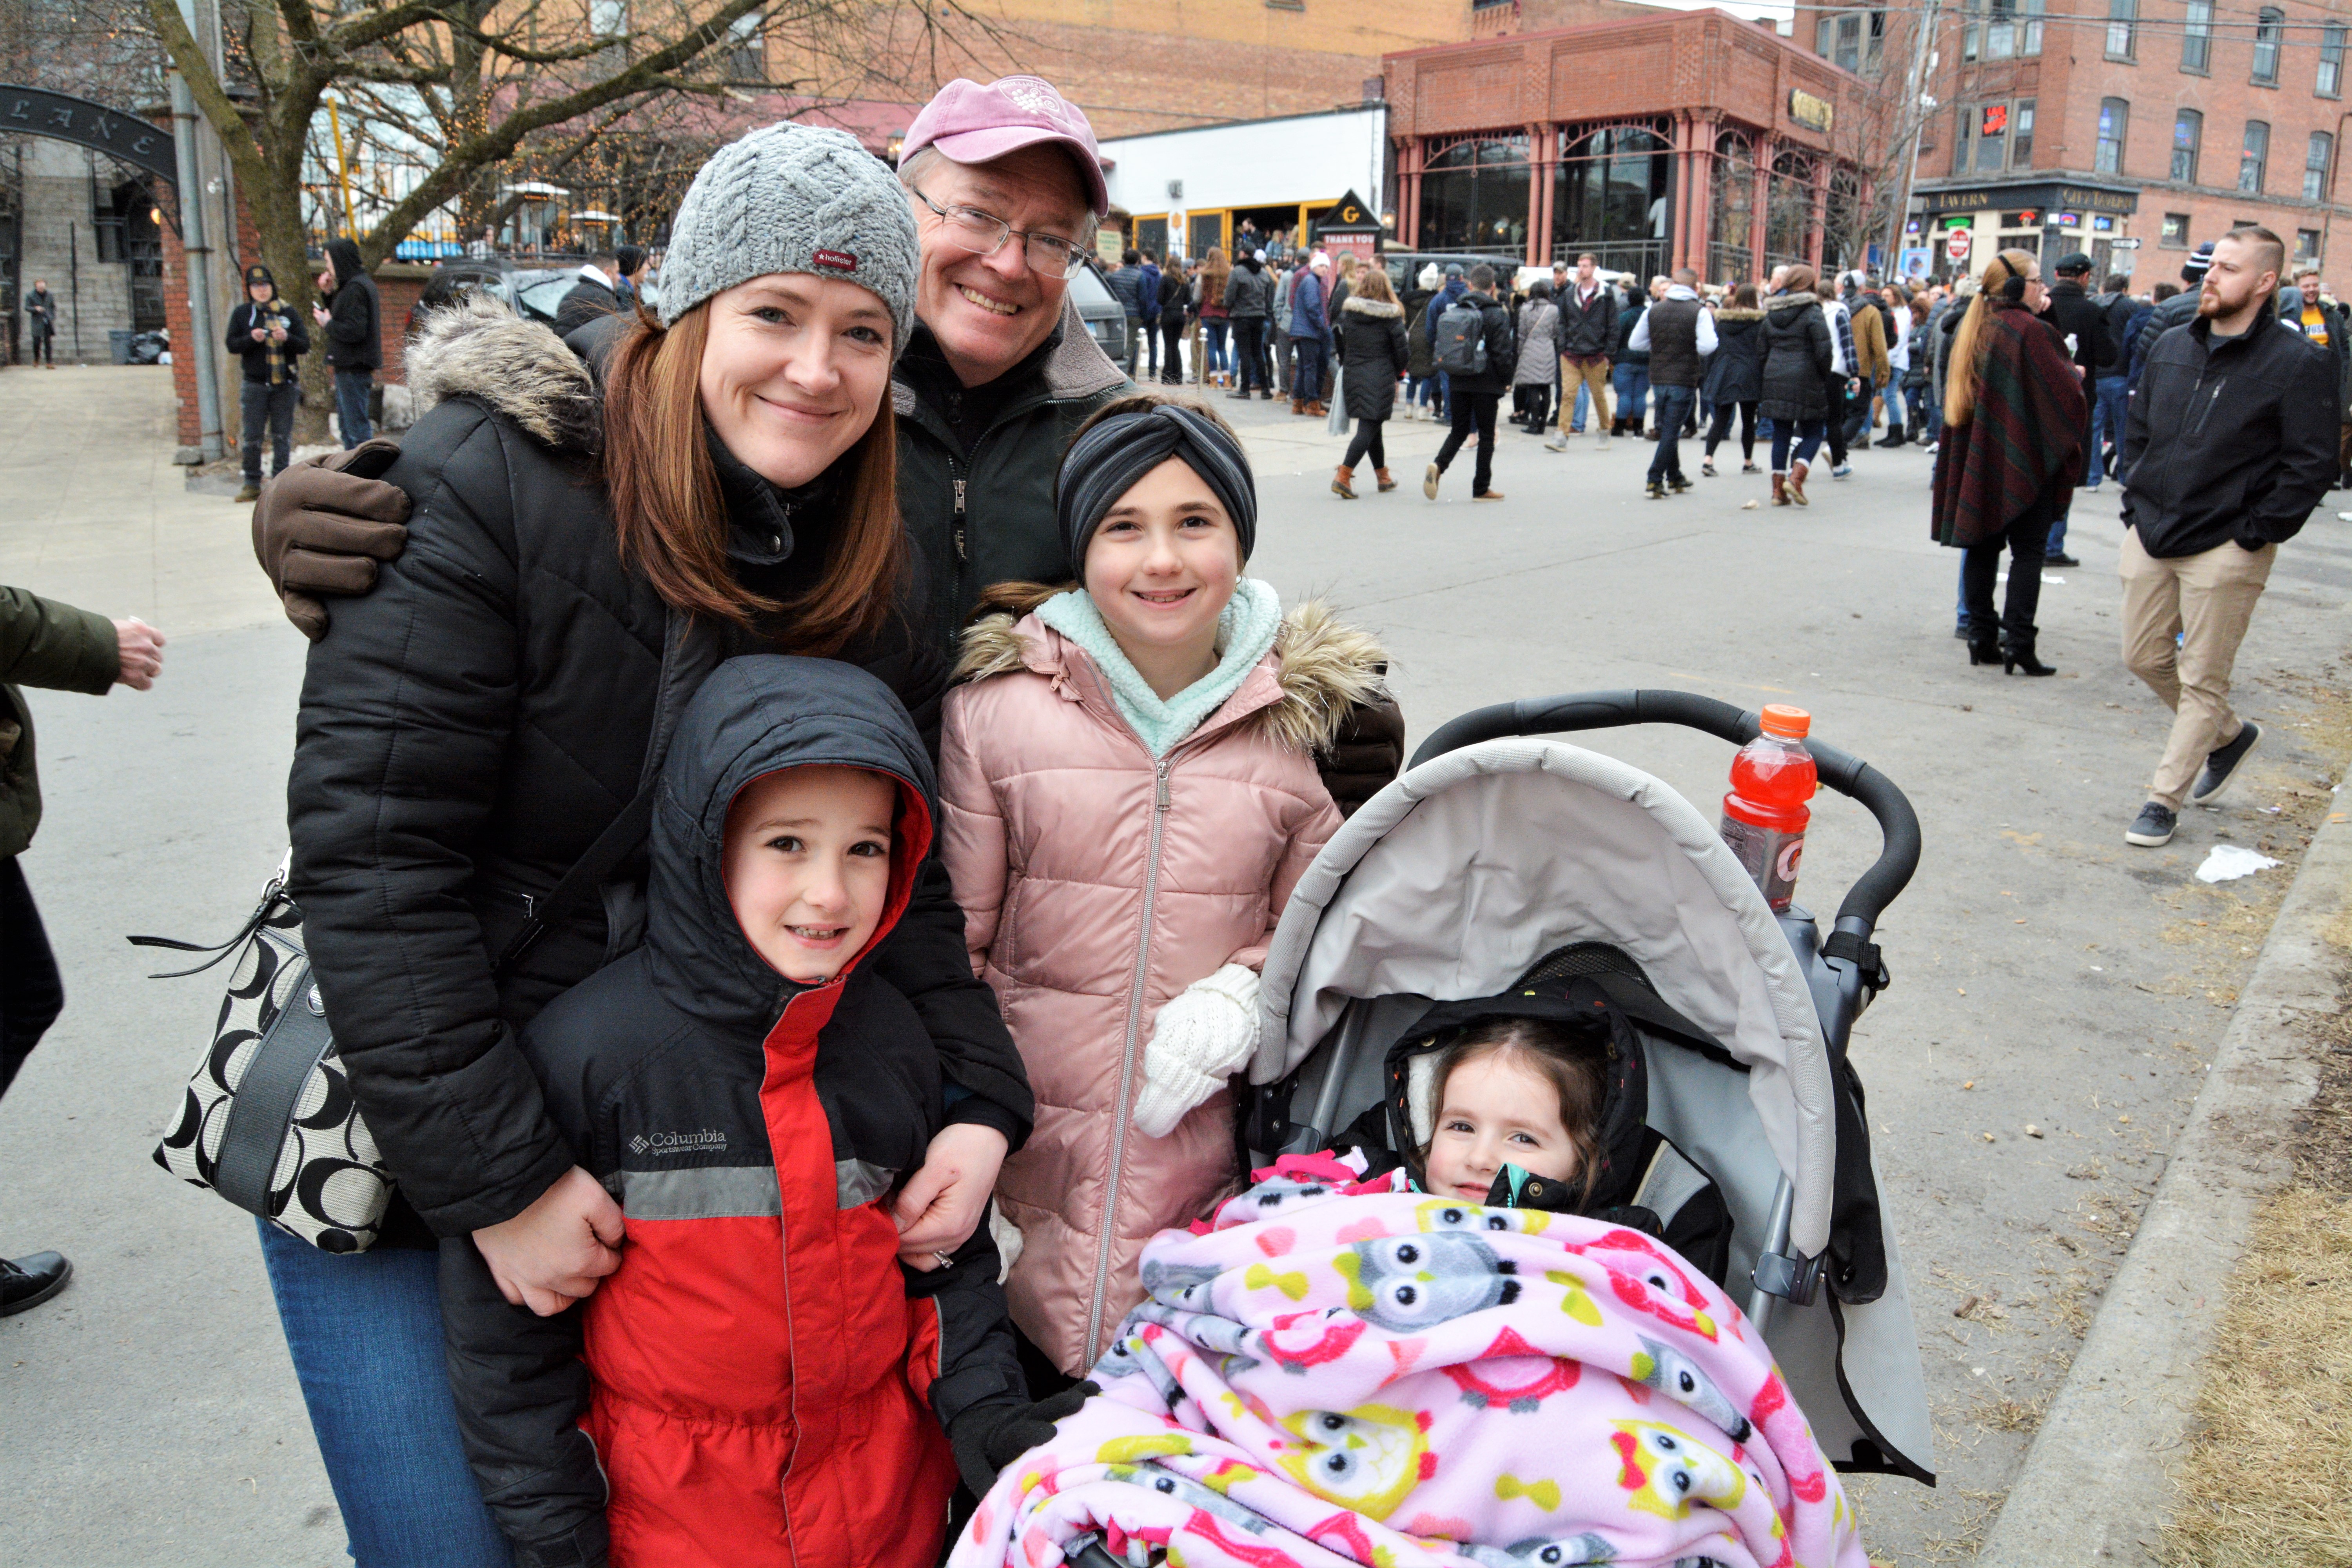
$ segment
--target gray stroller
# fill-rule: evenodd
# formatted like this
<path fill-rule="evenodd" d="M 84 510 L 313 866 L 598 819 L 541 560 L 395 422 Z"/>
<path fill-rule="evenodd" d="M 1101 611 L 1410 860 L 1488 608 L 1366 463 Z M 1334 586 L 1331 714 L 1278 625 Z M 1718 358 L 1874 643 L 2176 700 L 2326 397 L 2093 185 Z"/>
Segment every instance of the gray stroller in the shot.
<path fill-rule="evenodd" d="M 1717 1237 L 1712 1264 L 1685 1254 L 1747 1304 L 1823 1451 L 1840 1471 L 1893 1473 L 1934 1485 L 1931 1429 L 1901 1255 L 1880 1199 L 1858 1079 L 1845 1055 L 1853 1022 L 1889 979 L 1872 936 L 1878 916 L 1908 882 L 1921 851 L 1918 821 L 1900 790 L 1861 761 L 1809 738 L 1823 784 L 1863 803 L 1882 828 L 1882 855 L 1846 895 L 1828 938 L 1800 907 L 1777 917 L 1709 820 L 1658 779 L 1619 761 L 1540 736 L 1642 723 L 1679 723 L 1741 745 L 1759 733 L 1759 715 L 1700 695 L 1618 690 L 1528 700 L 1471 711 L 1437 730 L 1402 774 L 1343 825 L 1292 892 L 1263 970 L 1260 1040 L 1237 1100 L 1241 1137 L 1253 1167 L 1381 1129 L 1396 1154 L 1426 1143 L 1433 1035 L 1467 1004 L 1532 984 L 1604 1003 L 1632 1037 L 1643 1085 L 1639 1153 L 1612 1200 L 1651 1210 L 1670 1237 L 1703 1228 Z M 1098 1542 L 1076 1543 L 1072 1560 L 1089 1568 L 1118 1564 Z"/>

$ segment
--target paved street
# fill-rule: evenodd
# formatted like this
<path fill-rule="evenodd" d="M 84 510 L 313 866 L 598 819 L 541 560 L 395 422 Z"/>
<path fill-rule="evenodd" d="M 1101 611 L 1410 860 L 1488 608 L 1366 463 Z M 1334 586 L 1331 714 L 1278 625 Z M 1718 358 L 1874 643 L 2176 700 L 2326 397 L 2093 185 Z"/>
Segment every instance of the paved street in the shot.
<path fill-rule="evenodd" d="M 1290 597 L 1317 592 L 1385 637 L 1415 741 L 1445 718 L 1486 702 L 1581 688 L 1668 687 L 1811 708 L 1821 735 L 1874 763 L 1908 791 L 1927 830 L 1919 877 L 1880 929 L 1895 984 L 1861 1025 L 1853 1049 L 1911 1280 L 1938 1431 L 1941 1489 L 1872 1480 L 1854 1486 L 1873 1556 L 1902 1563 L 1966 1560 L 2124 1247 L 2300 847 L 2352 741 L 2343 696 L 2352 528 L 2326 510 L 2283 554 L 2238 667 L 2241 706 L 2275 728 L 2225 810 L 2190 813 L 2166 850 L 2122 844 L 2168 719 L 2116 658 L 2114 492 L 2081 497 L 2070 545 L 2085 566 L 2048 574 L 2041 653 L 2062 675 L 2037 681 L 1970 668 L 1950 633 L 1957 557 L 1926 537 L 1927 458 L 1914 449 L 1859 453 L 1849 482 L 1816 469 L 1811 509 L 1769 510 L 1766 479 L 1728 471 L 1676 500 L 1643 500 L 1643 447 L 1556 455 L 1506 429 L 1493 506 L 1470 504 L 1466 452 L 1433 504 L 1417 488 L 1439 426 L 1391 426 L 1397 492 L 1343 503 L 1326 489 L 1342 441 L 1268 405 L 1221 402 L 1247 426 L 1265 499 L 1255 569 Z M 250 1226 L 212 1197 L 173 1185 L 147 1156 L 218 1005 L 218 976 L 150 983 L 125 931 L 215 939 L 241 918 L 284 847 L 283 780 L 303 649 L 253 567 L 244 507 L 181 491 L 163 372 L 0 370 L 0 579 L 110 614 L 139 613 L 172 635 L 164 679 L 151 694 L 33 694 L 48 814 L 26 863 L 67 975 L 69 1006 L 0 1108 L 0 1251 L 66 1250 L 79 1274 L 57 1301 L 0 1324 L 0 1426 L 10 1445 L 0 1503 L 0 1562 L 58 1568 L 140 1563 L 324 1566 L 342 1560 L 340 1531 L 269 1306 Z M 1818 800 L 1799 900 L 1826 913 L 1878 848 L 1867 815 L 1828 795 Z M 1655 772 L 1712 813 L 1730 752 L 1690 732 L 1622 731 L 1588 742 Z M 2213 888 L 2190 874 L 2216 842 L 2269 847 L 2288 867 Z"/>

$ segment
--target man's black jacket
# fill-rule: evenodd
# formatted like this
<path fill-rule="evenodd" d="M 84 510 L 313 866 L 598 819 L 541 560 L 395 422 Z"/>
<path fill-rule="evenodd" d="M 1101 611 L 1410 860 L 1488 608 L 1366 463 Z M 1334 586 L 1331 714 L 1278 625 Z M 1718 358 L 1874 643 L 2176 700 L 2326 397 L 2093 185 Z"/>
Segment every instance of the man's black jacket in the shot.
<path fill-rule="evenodd" d="M 310 348 L 310 337 L 297 310 L 275 298 L 265 305 L 257 305 L 249 300 L 241 302 L 232 310 L 226 333 L 226 346 L 239 355 L 245 382 L 268 384 L 269 378 L 268 344 L 255 342 L 250 335 L 252 329 L 277 323 L 287 331 L 286 341 L 279 347 L 283 361 L 282 380 L 294 381 L 299 376 L 294 362 Z"/>
<path fill-rule="evenodd" d="M 1580 300 L 1580 285 L 1572 276 L 1556 301 L 1559 308 L 1559 353 L 1567 356 L 1607 356 L 1614 347 L 1617 308 L 1615 292 L 1610 285 L 1597 279 L 1590 302 Z"/>
<path fill-rule="evenodd" d="M 2146 372 L 2149 358 L 2158 339 L 2174 327 L 2186 325 L 2197 319 L 2201 295 L 2200 288 L 2190 287 L 2183 292 L 2155 305 L 2135 335 L 2128 363 L 2137 367 L 2133 383 L 2136 389 Z"/>
<path fill-rule="evenodd" d="M 2149 555 L 2166 559 L 2197 554 L 2231 542 L 2252 551 L 2293 538 L 2336 478 L 2338 425 L 2333 363 L 2328 353 L 2283 324 L 2265 308 L 2242 337 L 2214 341 L 2209 318 L 2165 333 L 2150 352 L 2138 387 L 2131 397 L 2121 460 L 2125 482 L 2121 518 Z"/>
<path fill-rule="evenodd" d="M 2106 337 L 2105 315 L 2099 301 L 2089 295 L 2082 282 L 2063 279 L 2051 286 L 2046 318 L 2063 338 L 2071 334 L 2075 340 L 2072 359 L 2085 372 L 2085 387 L 2100 369 L 2113 363 L 2112 348 Z"/>
<path fill-rule="evenodd" d="M 328 364 L 341 370 L 377 369 L 383 364 L 380 300 L 374 281 L 362 265 L 356 245 L 346 238 L 331 241 L 327 250 L 338 286 L 327 306 L 330 320 L 324 324 Z"/>

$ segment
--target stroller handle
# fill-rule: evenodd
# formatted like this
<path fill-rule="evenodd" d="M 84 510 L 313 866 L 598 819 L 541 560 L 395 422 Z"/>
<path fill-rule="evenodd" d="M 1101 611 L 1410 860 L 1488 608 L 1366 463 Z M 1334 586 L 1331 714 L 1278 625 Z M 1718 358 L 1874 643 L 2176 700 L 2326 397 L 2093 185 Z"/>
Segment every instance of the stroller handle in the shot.
<path fill-rule="evenodd" d="M 1457 716 L 1434 731 L 1413 753 L 1409 767 L 1470 744 L 1494 739 L 1568 732 L 1651 723 L 1672 723 L 1706 731 L 1738 746 L 1760 735 L 1760 715 L 1697 693 L 1668 690 L 1624 689 L 1566 694 L 1492 705 Z M 1878 823 L 1884 838 L 1881 855 L 1846 893 L 1833 928 L 1866 938 L 1883 911 L 1903 890 L 1916 871 L 1922 847 L 1919 822 L 1906 797 L 1894 783 L 1862 760 L 1810 736 L 1805 742 L 1823 784 L 1862 804 Z"/>

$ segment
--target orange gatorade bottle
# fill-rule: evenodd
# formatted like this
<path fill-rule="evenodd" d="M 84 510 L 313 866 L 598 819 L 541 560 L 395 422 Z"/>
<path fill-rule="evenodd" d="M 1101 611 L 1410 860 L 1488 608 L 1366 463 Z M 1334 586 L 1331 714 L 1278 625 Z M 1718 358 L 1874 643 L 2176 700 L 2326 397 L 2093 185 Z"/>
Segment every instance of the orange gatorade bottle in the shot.
<path fill-rule="evenodd" d="M 1776 913 L 1787 910 L 1791 901 L 1810 814 L 1809 801 L 1818 789 L 1817 765 L 1802 742 L 1810 729 L 1810 713 L 1794 706 L 1772 704 L 1761 710 L 1761 735 L 1737 753 L 1730 773 L 1731 791 L 1724 797 L 1720 833 L 1763 892 L 1769 905 Z"/>

